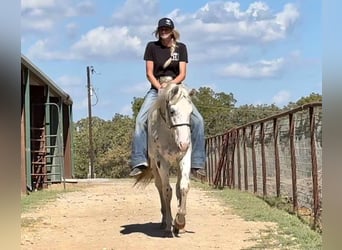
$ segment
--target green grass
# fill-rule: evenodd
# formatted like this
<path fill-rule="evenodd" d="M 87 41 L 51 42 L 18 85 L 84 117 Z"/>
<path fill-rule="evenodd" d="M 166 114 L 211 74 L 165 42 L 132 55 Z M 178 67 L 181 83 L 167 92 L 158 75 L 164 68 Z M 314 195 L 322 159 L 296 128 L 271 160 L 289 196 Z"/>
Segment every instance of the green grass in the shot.
<path fill-rule="evenodd" d="M 34 192 L 30 193 L 27 195 L 23 195 L 21 198 L 21 211 L 22 213 L 27 212 L 40 206 L 48 202 L 54 201 L 61 195 L 68 192 L 78 191 L 79 190 L 78 186 L 77 188 L 73 187 L 68 187 L 67 189 L 63 189 L 62 187 L 57 188 L 53 187 L 55 188 L 49 188 Z"/>
<path fill-rule="evenodd" d="M 311 250 L 318 249 L 322 249 L 322 235 L 319 233 L 313 230 L 296 216 L 276 207 L 271 206 L 263 200 L 250 193 L 226 188 L 221 190 L 212 188 L 205 184 L 196 181 L 192 181 L 192 185 L 208 191 L 213 195 L 232 208 L 236 214 L 247 220 L 252 221 L 273 222 L 278 225 L 278 229 L 276 231 L 270 229 L 263 233 L 261 239 L 258 239 L 258 245 L 248 249 L 306 249 Z"/>

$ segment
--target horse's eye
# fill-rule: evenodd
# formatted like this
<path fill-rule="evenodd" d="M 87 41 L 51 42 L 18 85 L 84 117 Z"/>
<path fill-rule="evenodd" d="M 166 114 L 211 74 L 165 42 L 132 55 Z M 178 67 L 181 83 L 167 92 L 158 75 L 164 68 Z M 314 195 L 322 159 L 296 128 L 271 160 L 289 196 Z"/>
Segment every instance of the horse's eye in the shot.
<path fill-rule="evenodd" d="M 170 116 L 174 116 L 176 112 L 174 108 L 171 107 L 170 110 Z"/>

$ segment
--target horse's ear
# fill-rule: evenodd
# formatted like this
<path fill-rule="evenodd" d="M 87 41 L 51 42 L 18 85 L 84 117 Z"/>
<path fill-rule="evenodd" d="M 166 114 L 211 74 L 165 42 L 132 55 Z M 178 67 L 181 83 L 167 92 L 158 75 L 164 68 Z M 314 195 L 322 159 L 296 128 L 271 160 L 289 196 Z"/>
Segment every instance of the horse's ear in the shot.
<path fill-rule="evenodd" d="M 179 90 L 179 86 L 177 84 L 170 92 L 170 100 L 171 100 L 178 94 Z"/>
<path fill-rule="evenodd" d="M 193 97 L 194 96 L 197 94 L 197 90 L 193 88 L 190 92 L 189 90 L 189 96 Z"/>

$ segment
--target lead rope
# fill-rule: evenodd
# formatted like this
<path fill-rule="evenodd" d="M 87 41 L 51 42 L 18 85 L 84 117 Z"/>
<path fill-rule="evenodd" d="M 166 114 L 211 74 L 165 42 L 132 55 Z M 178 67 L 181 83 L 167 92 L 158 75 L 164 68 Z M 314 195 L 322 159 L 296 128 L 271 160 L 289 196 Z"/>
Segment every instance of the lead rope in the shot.
<path fill-rule="evenodd" d="M 170 48 L 170 58 L 164 63 L 163 67 L 164 69 L 166 68 L 171 64 L 173 55 L 175 51 L 176 47 L 176 43 L 174 42 L 173 42 Z"/>

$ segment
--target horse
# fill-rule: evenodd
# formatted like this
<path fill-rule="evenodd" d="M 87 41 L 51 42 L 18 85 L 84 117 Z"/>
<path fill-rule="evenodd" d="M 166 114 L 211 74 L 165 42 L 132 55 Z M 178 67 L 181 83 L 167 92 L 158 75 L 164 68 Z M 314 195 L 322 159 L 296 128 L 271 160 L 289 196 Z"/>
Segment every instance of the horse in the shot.
<path fill-rule="evenodd" d="M 136 179 L 136 183 L 142 183 L 149 184 L 153 178 L 156 187 L 159 193 L 162 218 L 160 228 L 164 230 L 165 237 L 169 237 L 178 236 L 179 230 L 185 227 L 186 204 L 187 196 L 190 186 L 191 152 L 192 151 L 190 117 L 192 112 L 193 106 L 189 92 L 183 84 L 178 84 L 170 83 L 158 93 L 158 97 L 148 114 L 148 149 L 149 167 Z M 169 179 L 170 170 L 171 166 L 177 169 L 176 195 L 178 202 L 178 210 L 172 225 L 172 214 L 171 210 L 172 190 Z"/>

